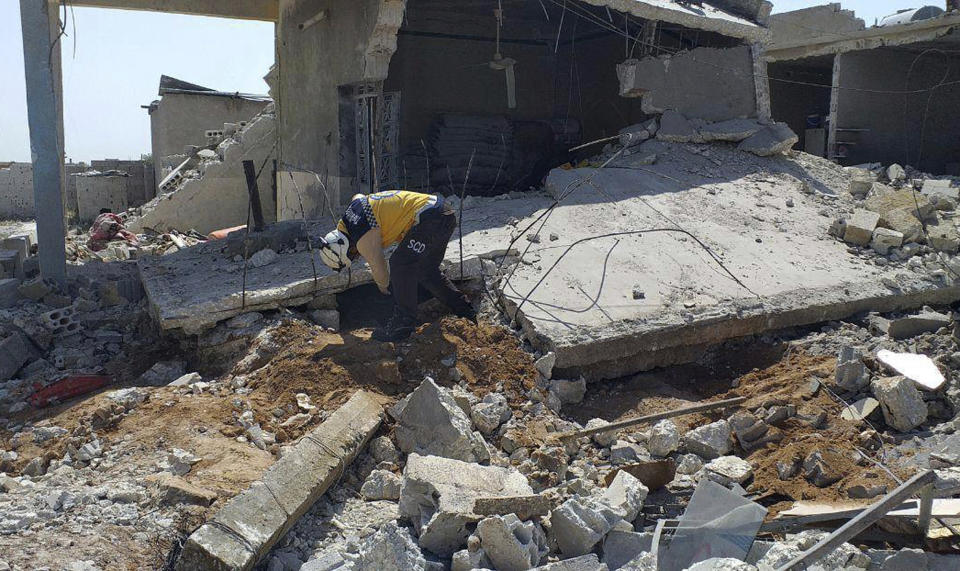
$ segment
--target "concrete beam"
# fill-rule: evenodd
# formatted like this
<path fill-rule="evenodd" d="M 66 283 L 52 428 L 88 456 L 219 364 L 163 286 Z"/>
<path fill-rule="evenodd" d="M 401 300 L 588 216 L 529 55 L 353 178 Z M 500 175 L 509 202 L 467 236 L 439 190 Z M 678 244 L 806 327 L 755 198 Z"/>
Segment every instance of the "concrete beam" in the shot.
<path fill-rule="evenodd" d="M 65 279 L 66 270 L 64 212 L 64 157 L 60 44 L 58 40 L 58 2 L 50 0 L 20 0 L 28 115 L 33 172 L 34 194 L 40 269 L 43 276 L 62 283 Z"/>
<path fill-rule="evenodd" d="M 582 0 L 596 6 L 606 7 L 647 20 L 663 21 L 688 27 L 752 41 L 767 41 L 769 37 L 769 30 L 739 16 L 731 14 L 707 4 L 701 7 L 681 5 L 670 0 Z"/>
<path fill-rule="evenodd" d="M 267 21 L 275 22 L 279 20 L 279 0 L 72 0 L 70 5 L 78 7 L 92 7 L 161 12 L 237 19 Z"/>
<path fill-rule="evenodd" d="M 266 471 L 262 479 L 228 502 L 207 522 L 190 535 L 174 568 L 178 571 L 199 571 L 203 570 L 234 571 L 251 569 L 319 498 L 324 493 L 339 480 L 346 468 L 363 448 L 381 424 L 382 406 L 370 392 L 358 391 L 323 423 L 303 438 Z"/>
<path fill-rule="evenodd" d="M 934 40 L 947 34 L 955 28 L 960 27 L 960 14 L 949 13 L 937 18 L 889 27 L 872 27 L 864 30 L 845 33 L 839 40 L 835 34 L 768 46 L 766 53 L 767 62 L 785 61 L 853 51 L 872 49 L 885 46 L 894 46 Z"/>

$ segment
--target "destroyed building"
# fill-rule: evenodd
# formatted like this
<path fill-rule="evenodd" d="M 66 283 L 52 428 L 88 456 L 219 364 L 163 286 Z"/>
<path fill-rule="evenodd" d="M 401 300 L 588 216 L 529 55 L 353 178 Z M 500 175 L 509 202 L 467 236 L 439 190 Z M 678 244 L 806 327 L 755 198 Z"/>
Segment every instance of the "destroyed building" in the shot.
<path fill-rule="evenodd" d="M 960 14 L 935 6 L 903 11 L 869 27 L 852 12 L 835 3 L 770 16 L 771 42 L 766 51 L 774 118 L 787 122 L 801 138 L 800 149 L 850 165 L 866 163 L 909 164 L 929 173 L 960 175 L 960 144 L 952 134 L 960 127 L 956 103 L 960 88 L 960 70 L 956 48 L 960 34 Z"/>
<path fill-rule="evenodd" d="M 0 568 L 314 571 L 483 570 L 943 570 L 960 568 L 960 257 L 957 181 L 904 164 L 850 166 L 795 149 L 794 115 L 778 117 L 768 90 L 769 3 L 759 0 L 674 1 L 670 0 L 298 0 L 75 0 L 77 5 L 159 10 L 276 22 L 277 61 L 266 77 L 273 100 L 249 119 L 187 150 L 149 201 L 63 239 L 61 157 L 56 2 L 22 0 L 37 222 L 0 226 Z M 392 308 L 361 259 L 337 273 L 318 260 L 317 246 L 353 193 L 396 186 L 443 193 L 459 219 L 442 270 L 472 296 L 477 321 L 453 316 L 432 299 L 420 304 L 420 325 L 407 341 L 377 343 L 370 331 Z"/>
<path fill-rule="evenodd" d="M 218 91 L 164 75 L 160 79 L 158 94 L 161 98 L 144 106 L 150 117 L 151 147 L 155 176 L 155 187 L 159 186 L 163 179 L 190 154 L 187 147 L 204 147 L 223 138 L 225 127 L 231 126 L 235 130 L 243 126 L 262 110 L 270 101 L 269 96 Z"/>

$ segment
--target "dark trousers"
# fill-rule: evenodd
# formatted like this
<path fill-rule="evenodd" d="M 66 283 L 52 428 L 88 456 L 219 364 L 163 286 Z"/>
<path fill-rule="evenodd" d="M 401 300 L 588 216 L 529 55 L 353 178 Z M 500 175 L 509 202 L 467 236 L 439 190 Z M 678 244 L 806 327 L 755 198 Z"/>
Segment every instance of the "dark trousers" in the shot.
<path fill-rule="evenodd" d="M 448 243 L 457 224 L 456 214 L 448 206 L 444 205 L 421 213 L 420 221 L 411 228 L 400 242 L 390 259 L 391 285 L 396 310 L 403 317 L 409 320 L 416 320 L 418 301 L 418 285 L 423 287 L 457 314 L 465 314 L 471 307 L 465 297 L 440 270 L 440 265 L 443 260 Z"/>

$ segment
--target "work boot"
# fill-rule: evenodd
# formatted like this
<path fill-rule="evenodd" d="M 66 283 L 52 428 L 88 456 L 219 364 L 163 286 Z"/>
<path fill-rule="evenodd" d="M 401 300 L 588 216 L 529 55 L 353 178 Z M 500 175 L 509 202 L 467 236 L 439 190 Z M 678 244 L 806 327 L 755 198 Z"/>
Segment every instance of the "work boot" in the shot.
<path fill-rule="evenodd" d="M 395 312 L 385 325 L 374 329 L 372 335 L 373 339 L 383 342 L 393 342 L 402 340 L 408 338 L 415 328 L 416 324 L 415 319 L 405 316 L 399 312 Z"/>

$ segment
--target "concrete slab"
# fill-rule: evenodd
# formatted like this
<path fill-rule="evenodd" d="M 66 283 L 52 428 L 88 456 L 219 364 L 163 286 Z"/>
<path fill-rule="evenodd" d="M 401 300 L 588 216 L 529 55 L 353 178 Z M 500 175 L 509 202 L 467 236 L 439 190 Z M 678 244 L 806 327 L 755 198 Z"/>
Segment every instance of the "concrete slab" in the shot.
<path fill-rule="evenodd" d="M 247 266 L 245 303 L 243 292 L 243 263 L 226 251 L 226 241 L 213 241 L 164 256 L 147 256 L 137 262 L 151 311 L 163 330 L 180 329 L 192 335 L 241 313 L 305 304 L 316 297 L 340 292 L 355 286 L 372 283 L 372 276 L 363 261 L 355 263 L 350 272 L 336 273 L 326 267 L 314 251 L 312 263 L 310 251 L 282 254 L 277 262 L 258 268 Z M 464 206 L 464 274 L 469 278 L 480 274 L 480 258 L 502 253 L 513 229 L 508 223 L 511 218 L 521 218 L 551 203 L 545 195 L 537 195 L 516 199 L 478 199 L 468 196 Z M 460 279 L 459 242 L 455 238 L 448 247 L 446 256 L 447 274 L 452 279 Z M 309 221 L 307 225 L 313 245 L 334 225 L 331 221 Z"/>
<path fill-rule="evenodd" d="M 517 317 L 528 338 L 540 351 L 557 353 L 555 376 L 569 379 L 581 374 L 589 380 L 617 377 L 650 368 L 695 360 L 709 344 L 774 329 L 838 319 L 868 310 L 891 311 L 952 302 L 960 295 L 960 286 L 944 277 L 898 265 L 875 266 L 869 258 L 848 253 L 846 245 L 826 235 L 833 218 L 851 212 L 853 205 L 838 195 L 849 187 L 850 177 L 832 163 L 807 155 L 762 158 L 736 151 L 731 145 L 658 144 L 656 165 L 624 169 L 625 161 L 616 161 L 606 169 L 554 170 L 547 180 L 548 191 L 558 196 L 579 184 L 580 189 L 555 210 L 543 229 L 543 237 L 555 232 L 559 241 L 534 243 L 508 284 L 500 284 L 511 314 L 521 305 Z M 579 243 L 558 263 L 561 256 L 575 242 L 615 232 L 675 228 L 679 225 L 704 242 L 747 287 L 738 284 L 689 236 L 674 232 L 612 236 Z M 557 268 L 543 279 L 555 262 Z"/>
<path fill-rule="evenodd" d="M 265 473 L 262 479 L 228 502 L 206 523 L 190 535 L 175 568 L 179 571 L 197 571 L 210 569 L 250 570 L 342 474 L 380 425 L 382 409 L 380 403 L 369 393 L 358 391 L 322 424 L 307 435 Z"/>

